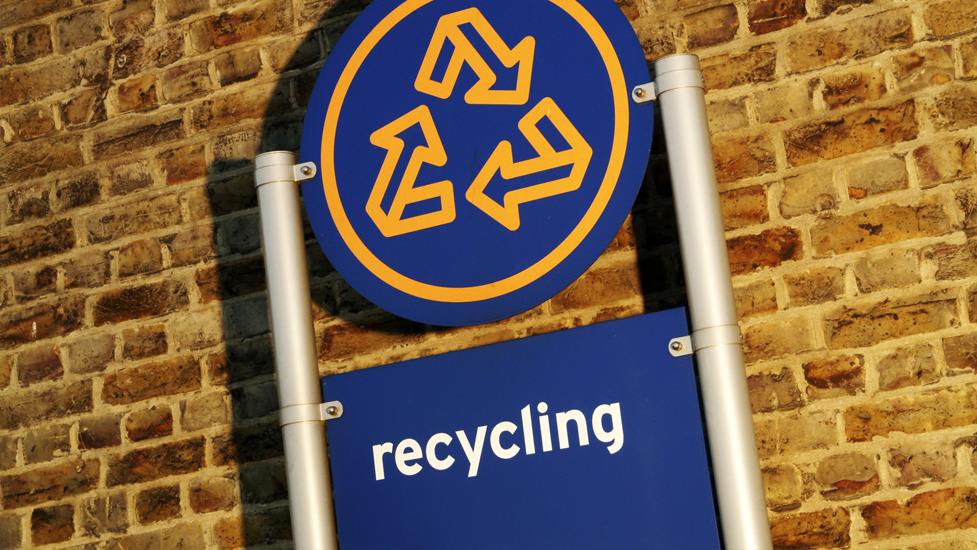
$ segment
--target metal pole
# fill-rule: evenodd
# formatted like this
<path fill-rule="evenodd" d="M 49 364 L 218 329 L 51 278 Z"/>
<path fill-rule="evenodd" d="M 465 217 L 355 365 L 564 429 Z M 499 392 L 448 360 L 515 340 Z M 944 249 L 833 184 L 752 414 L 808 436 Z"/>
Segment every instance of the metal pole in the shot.
<path fill-rule="evenodd" d="M 664 57 L 655 63 L 655 90 L 660 102 L 667 147 L 693 333 L 692 337 L 698 368 L 725 548 L 729 550 L 760 550 L 773 548 L 771 538 L 745 372 L 740 331 L 738 325 L 704 99 L 704 84 L 697 57 L 691 53 Z"/>
<path fill-rule="evenodd" d="M 258 198 L 280 406 L 293 539 L 296 548 L 302 550 L 330 550 L 338 548 L 324 425 L 321 412 L 322 396 L 319 379 L 303 228 L 297 181 L 314 174 L 314 165 L 296 166 L 294 155 L 289 152 L 269 152 L 255 157 L 255 178 Z"/>

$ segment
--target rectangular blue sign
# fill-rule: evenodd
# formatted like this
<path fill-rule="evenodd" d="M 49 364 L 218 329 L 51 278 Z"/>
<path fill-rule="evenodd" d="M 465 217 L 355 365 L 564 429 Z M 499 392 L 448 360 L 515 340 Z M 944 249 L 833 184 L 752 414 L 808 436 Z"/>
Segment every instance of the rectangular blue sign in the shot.
<path fill-rule="evenodd" d="M 692 359 L 672 357 L 667 349 L 670 339 L 688 334 L 685 309 L 677 309 L 322 378 L 325 400 L 342 402 L 344 415 L 327 423 L 340 547 L 346 550 L 366 548 L 417 549 L 517 548 L 588 549 L 719 549 L 719 538 Z"/>

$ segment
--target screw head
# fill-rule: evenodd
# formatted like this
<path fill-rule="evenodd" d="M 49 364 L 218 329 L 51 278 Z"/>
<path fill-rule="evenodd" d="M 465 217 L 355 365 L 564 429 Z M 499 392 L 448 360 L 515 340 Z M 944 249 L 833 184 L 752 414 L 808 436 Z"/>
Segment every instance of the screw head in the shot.
<path fill-rule="evenodd" d="M 338 407 L 333 405 L 334 406 L 329 406 L 326 410 L 327 414 L 331 415 L 329 416 L 334 416 L 338 415 L 339 411 Z"/>
<path fill-rule="evenodd" d="M 635 89 L 634 94 L 636 97 L 641 98 L 645 97 L 646 93 L 644 89 L 639 87 Z"/>
<path fill-rule="evenodd" d="M 679 341 L 672 341 L 670 344 L 670 348 L 674 351 L 681 351 L 685 348 L 684 347 L 683 343 Z"/>
<path fill-rule="evenodd" d="M 300 170 L 302 174 L 307 176 L 312 174 L 313 172 L 312 168 L 309 166 L 302 166 Z"/>

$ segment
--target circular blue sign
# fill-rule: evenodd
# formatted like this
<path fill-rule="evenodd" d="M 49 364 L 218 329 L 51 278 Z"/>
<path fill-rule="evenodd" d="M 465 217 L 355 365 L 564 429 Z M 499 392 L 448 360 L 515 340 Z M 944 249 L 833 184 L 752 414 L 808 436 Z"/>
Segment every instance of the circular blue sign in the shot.
<path fill-rule="evenodd" d="M 612 0 L 375 0 L 355 20 L 332 51 L 318 79 L 304 122 L 300 160 L 317 164 L 319 171 L 302 188 L 308 216 L 320 244 L 339 273 L 368 300 L 401 317 L 437 325 L 471 325 L 513 316 L 546 301 L 582 274 L 605 249 L 627 216 L 642 181 L 651 144 L 653 106 L 631 102 L 630 90 L 651 80 L 642 49 L 627 19 Z"/>

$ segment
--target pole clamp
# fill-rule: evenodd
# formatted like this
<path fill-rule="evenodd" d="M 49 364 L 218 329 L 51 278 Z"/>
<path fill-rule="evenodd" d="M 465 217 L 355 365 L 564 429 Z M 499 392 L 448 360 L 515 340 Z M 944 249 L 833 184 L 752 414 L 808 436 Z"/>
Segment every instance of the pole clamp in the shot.
<path fill-rule="evenodd" d="M 289 424 L 304 422 L 322 422 L 341 417 L 343 413 L 343 405 L 338 401 L 332 401 L 330 402 L 315 404 L 300 404 L 283 407 L 279 410 L 280 420 L 280 425 L 284 427 Z"/>
<path fill-rule="evenodd" d="M 697 330 L 690 335 L 674 338 L 669 343 L 669 353 L 674 357 L 682 357 L 706 348 L 722 345 L 742 345 L 742 334 L 738 325 L 721 325 Z"/>

